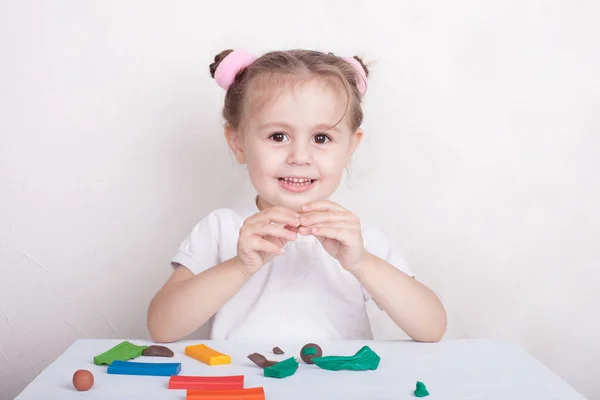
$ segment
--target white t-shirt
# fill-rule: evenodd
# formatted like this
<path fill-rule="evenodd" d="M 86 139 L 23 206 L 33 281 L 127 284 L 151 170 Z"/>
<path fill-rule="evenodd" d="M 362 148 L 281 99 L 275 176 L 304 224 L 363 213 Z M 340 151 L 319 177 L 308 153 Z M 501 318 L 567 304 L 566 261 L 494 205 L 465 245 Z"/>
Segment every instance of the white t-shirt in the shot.
<path fill-rule="evenodd" d="M 284 245 L 286 253 L 277 256 L 265 265 L 211 318 L 211 340 L 269 341 L 274 343 L 286 341 L 361 340 L 373 339 L 365 304 L 371 297 L 354 276 L 343 268 L 338 261 L 326 252 L 316 237 L 299 235 L 297 239 Z M 222 208 L 211 212 L 200 221 L 180 246 L 172 261 L 173 265 L 180 264 L 197 274 L 235 256 L 239 231 L 245 219 L 260 211 L 253 201 L 250 206 L 240 210 Z M 387 261 L 408 275 L 412 274 L 406 262 L 383 233 L 375 227 L 362 225 L 363 237 L 366 250 Z"/>

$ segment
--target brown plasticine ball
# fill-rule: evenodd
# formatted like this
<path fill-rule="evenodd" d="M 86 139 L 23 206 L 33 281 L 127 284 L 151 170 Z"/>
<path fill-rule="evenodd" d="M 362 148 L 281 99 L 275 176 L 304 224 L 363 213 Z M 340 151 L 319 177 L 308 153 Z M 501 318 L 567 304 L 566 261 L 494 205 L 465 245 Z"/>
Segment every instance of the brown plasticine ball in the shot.
<path fill-rule="evenodd" d="M 81 369 L 76 371 L 73 376 L 73 386 L 79 391 L 87 391 L 92 387 L 94 383 L 94 379 L 93 375 L 90 371 Z"/>
<path fill-rule="evenodd" d="M 308 364 L 314 364 L 312 360 L 314 358 L 322 356 L 322 350 L 320 346 L 314 343 L 308 343 L 302 347 L 300 352 L 300 356 L 303 361 Z"/>

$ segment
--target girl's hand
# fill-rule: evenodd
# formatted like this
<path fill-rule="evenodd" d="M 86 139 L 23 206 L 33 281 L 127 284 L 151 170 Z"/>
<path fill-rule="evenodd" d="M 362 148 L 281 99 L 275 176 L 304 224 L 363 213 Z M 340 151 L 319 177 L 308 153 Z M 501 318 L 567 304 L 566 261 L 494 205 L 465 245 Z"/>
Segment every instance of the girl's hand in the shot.
<path fill-rule="evenodd" d="M 345 269 L 350 271 L 359 267 L 362 260 L 366 253 L 364 246 L 360 221 L 358 217 L 338 204 L 330 201 L 317 201 L 303 205 L 299 233 L 305 235 L 312 234 L 317 237 L 327 252 L 332 256 L 338 260 Z"/>
<path fill-rule="evenodd" d="M 289 241 L 296 240 L 297 236 L 297 228 L 300 222 L 299 218 L 299 214 L 289 209 L 281 207 L 272 207 L 259 212 L 247 218 L 241 228 L 237 245 L 237 255 L 242 265 L 244 274 L 252 275 L 266 263 L 276 256 L 283 253 L 283 246 Z"/>

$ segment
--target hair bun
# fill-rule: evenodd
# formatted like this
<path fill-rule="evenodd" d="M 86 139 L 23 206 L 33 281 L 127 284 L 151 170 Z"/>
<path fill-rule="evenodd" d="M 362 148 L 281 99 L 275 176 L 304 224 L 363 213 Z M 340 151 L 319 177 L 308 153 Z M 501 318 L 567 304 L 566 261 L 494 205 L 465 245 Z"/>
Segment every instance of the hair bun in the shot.
<path fill-rule="evenodd" d="M 223 60 L 228 55 L 233 52 L 233 49 L 227 49 L 218 54 L 214 57 L 214 62 L 210 64 L 209 68 L 212 79 L 213 78 L 215 77 L 215 73 L 219 65 Z"/>
<path fill-rule="evenodd" d="M 357 56 L 353 56 L 354 59 L 357 60 L 364 70 L 367 77 L 369 76 L 369 70 L 368 68 L 361 58 Z"/>

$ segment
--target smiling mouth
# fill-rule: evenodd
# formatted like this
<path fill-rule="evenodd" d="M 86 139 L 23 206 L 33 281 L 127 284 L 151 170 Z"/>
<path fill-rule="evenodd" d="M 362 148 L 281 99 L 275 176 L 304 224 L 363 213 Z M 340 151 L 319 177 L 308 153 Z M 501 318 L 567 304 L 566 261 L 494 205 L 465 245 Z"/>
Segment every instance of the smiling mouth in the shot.
<path fill-rule="evenodd" d="M 283 183 L 294 186 L 306 186 L 311 184 L 317 180 L 315 179 L 308 178 L 286 177 L 281 177 L 277 179 Z"/>

